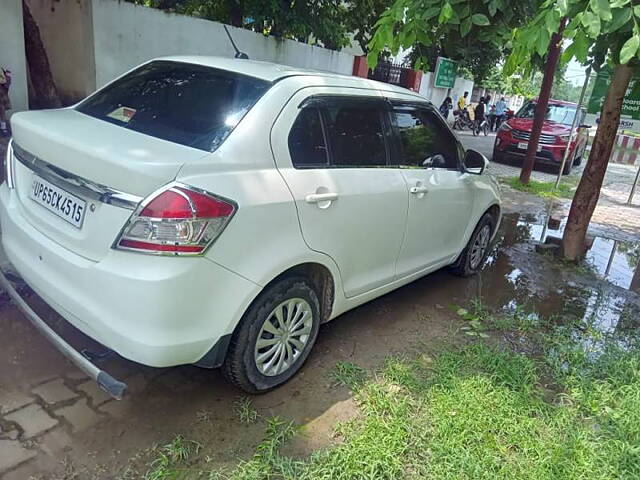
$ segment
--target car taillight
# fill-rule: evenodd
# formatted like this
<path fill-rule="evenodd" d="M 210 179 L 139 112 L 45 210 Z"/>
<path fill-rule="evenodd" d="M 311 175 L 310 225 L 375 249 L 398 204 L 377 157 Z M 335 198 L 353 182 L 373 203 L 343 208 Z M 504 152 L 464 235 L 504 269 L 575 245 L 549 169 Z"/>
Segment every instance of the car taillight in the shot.
<path fill-rule="evenodd" d="M 8 188 L 11 189 L 15 188 L 14 168 L 13 159 L 13 149 L 12 145 L 13 141 L 11 138 L 7 146 L 6 154 L 4 168 L 5 166 L 5 178 Z"/>
<path fill-rule="evenodd" d="M 155 254 L 178 255 L 197 255 L 203 253 L 210 244 L 221 234 L 236 210 L 235 204 L 230 201 L 191 187 L 178 184 L 174 184 L 144 200 L 130 218 L 115 243 L 114 248 Z"/>

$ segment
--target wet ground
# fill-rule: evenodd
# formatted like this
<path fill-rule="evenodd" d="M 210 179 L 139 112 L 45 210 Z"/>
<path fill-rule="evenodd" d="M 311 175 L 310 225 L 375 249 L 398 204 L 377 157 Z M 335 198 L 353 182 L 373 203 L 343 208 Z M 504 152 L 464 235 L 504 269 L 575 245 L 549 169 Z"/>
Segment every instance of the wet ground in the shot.
<path fill-rule="evenodd" d="M 10 304 L 0 310 L 0 402 L 2 406 L 0 464 L 10 469 L 3 477 L 7 480 L 28 478 L 33 474 L 46 478 L 119 478 L 125 474 L 138 479 L 144 472 L 145 451 L 155 444 L 166 442 L 178 433 L 203 445 L 198 459 L 212 469 L 233 465 L 239 459 L 249 457 L 261 437 L 265 425 L 241 423 L 237 403 L 242 393 L 226 384 L 218 372 L 189 367 L 153 370 L 115 357 L 104 361 L 104 368 L 127 380 L 131 388 L 130 396 L 120 402 L 110 400 L 51 347 Z M 280 416 L 304 426 L 303 431 L 290 448 L 290 453 L 302 455 L 332 442 L 332 430 L 336 422 L 356 414 L 348 389 L 334 384 L 330 375 L 337 361 L 346 361 L 374 369 L 388 355 L 413 352 L 416 347 L 429 350 L 451 341 L 461 324 L 452 307 L 477 299 L 497 310 L 523 308 L 545 315 L 564 313 L 595 318 L 612 330 L 640 318 L 640 244 L 597 238 L 584 266 L 562 266 L 552 256 L 535 252 L 535 241 L 559 234 L 561 225 L 544 209 L 536 215 L 511 213 L 505 216 L 499 240 L 482 275 L 462 280 L 442 270 L 352 311 L 323 327 L 313 354 L 301 373 L 288 384 L 273 392 L 251 399 L 260 417 Z M 52 324 L 65 329 L 59 318 L 34 295 L 29 302 Z M 76 335 L 77 344 L 90 343 Z"/>
<path fill-rule="evenodd" d="M 453 308 L 480 299 L 485 306 L 498 310 L 524 309 L 548 316 L 562 313 L 592 318 L 604 328 L 613 330 L 636 324 L 640 318 L 640 232 L 633 223 L 621 229 L 600 222 L 591 231 L 597 235 L 586 262 L 578 266 L 564 265 L 547 253 L 537 253 L 534 245 L 550 236 L 560 237 L 566 210 L 564 202 L 551 206 L 534 197 L 506 192 L 505 215 L 497 243 L 482 274 L 470 279 L 459 279 L 442 270 L 347 313 L 322 328 L 312 356 L 298 376 L 278 390 L 251 399 L 260 418 L 279 416 L 303 426 L 302 432 L 288 448 L 290 454 L 303 455 L 334 442 L 333 429 L 336 423 L 358 414 L 348 389 L 335 383 L 331 375 L 337 362 L 351 362 L 373 370 L 389 355 L 410 353 L 418 349 L 432 351 L 459 340 L 460 319 Z M 121 402 L 110 399 L 51 347 L 5 299 L 0 311 L 0 477 L 5 480 L 28 479 L 79 479 L 142 478 L 148 451 L 154 444 L 164 444 L 178 433 L 203 445 L 195 461 L 209 469 L 228 467 L 251 456 L 264 431 L 264 422 L 242 423 L 238 402 L 243 393 L 226 384 L 218 372 L 189 367 L 153 370 L 116 357 L 103 360 L 104 368 L 128 382 L 131 393 Z M 28 301 L 51 324 L 73 336 L 76 345 L 94 347 L 86 338 L 73 332 L 33 294 Z"/>

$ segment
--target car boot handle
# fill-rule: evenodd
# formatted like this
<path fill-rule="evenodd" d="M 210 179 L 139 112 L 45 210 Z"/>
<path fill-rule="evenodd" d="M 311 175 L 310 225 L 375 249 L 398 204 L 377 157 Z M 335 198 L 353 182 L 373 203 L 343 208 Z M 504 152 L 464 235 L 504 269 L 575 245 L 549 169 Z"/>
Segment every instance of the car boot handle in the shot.
<path fill-rule="evenodd" d="M 318 193 L 310 194 L 305 197 L 305 201 L 308 203 L 317 203 L 338 200 L 338 194 L 330 192 L 328 193 Z"/>

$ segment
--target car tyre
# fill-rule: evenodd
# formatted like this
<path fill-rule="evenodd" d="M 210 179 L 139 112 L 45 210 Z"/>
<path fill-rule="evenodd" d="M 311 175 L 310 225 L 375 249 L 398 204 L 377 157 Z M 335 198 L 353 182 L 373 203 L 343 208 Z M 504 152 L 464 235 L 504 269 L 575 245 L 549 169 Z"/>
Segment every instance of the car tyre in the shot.
<path fill-rule="evenodd" d="M 571 159 L 565 163 L 562 173 L 564 175 L 568 175 L 571 173 L 574 162 L 574 159 Z"/>
<path fill-rule="evenodd" d="M 449 267 L 450 271 L 454 274 L 463 277 L 467 277 L 475 274 L 480 271 L 485 261 L 488 254 L 492 236 L 495 226 L 495 219 L 491 214 L 485 213 L 478 223 L 466 246 L 454 264 Z"/>
<path fill-rule="evenodd" d="M 232 383 L 241 389 L 252 394 L 264 393 L 286 382 L 297 373 L 306 360 L 317 338 L 320 321 L 320 305 L 317 295 L 309 281 L 302 277 L 288 277 L 276 282 L 265 290 L 253 303 L 244 315 L 232 338 L 222 369 L 224 376 Z M 278 355 L 285 357 L 282 371 L 277 368 L 279 361 Z M 276 357 L 272 366 L 267 365 L 272 357 Z M 296 328 L 296 321 L 302 321 L 301 327 Z M 270 358 L 269 353 L 272 348 L 276 349 Z M 295 335 L 304 331 L 304 335 Z M 258 340 L 263 345 L 258 347 Z"/>

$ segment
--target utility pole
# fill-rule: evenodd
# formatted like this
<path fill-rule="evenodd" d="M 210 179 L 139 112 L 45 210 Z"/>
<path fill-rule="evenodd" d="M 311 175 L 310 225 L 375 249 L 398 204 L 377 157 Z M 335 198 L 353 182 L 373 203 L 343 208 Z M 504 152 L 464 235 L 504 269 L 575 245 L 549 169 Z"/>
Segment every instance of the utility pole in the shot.
<path fill-rule="evenodd" d="M 561 49 L 562 35 L 566 25 L 567 21 L 566 17 L 561 20 L 558 32 L 554 33 L 549 44 L 541 89 L 536 106 L 533 125 L 526 155 L 523 164 L 520 176 L 520 182 L 528 185 L 534 164 L 541 132 L 546 115 L 555 73 L 560 55 Z"/>
<path fill-rule="evenodd" d="M 569 140 L 563 156 L 555 186 L 556 190 L 558 188 L 563 174 L 564 168 L 569 156 L 572 139 L 579 117 L 581 117 L 580 112 L 584 99 L 585 94 L 589 83 L 592 66 L 590 65 L 586 72 L 586 76 L 585 81 L 583 85 L 573 121 L 571 127 L 569 135 Z"/>

